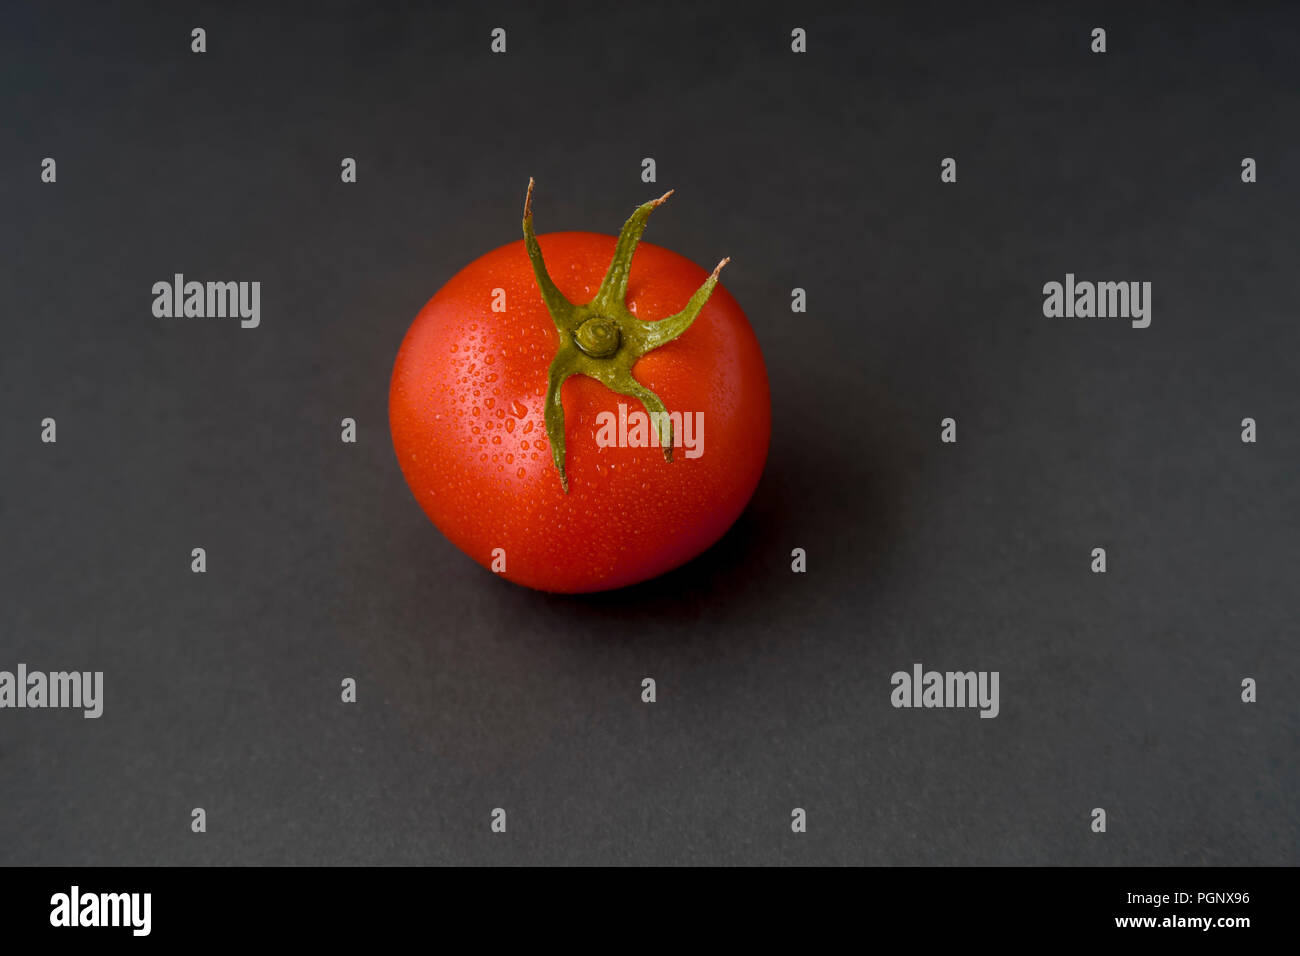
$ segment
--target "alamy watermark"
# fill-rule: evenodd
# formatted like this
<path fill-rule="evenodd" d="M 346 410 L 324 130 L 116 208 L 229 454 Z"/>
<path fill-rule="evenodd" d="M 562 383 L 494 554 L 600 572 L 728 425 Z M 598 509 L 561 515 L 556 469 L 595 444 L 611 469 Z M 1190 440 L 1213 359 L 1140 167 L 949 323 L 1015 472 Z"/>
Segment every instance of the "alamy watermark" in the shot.
<path fill-rule="evenodd" d="M 151 893 L 82 893 L 78 885 L 72 885 L 68 893 L 57 893 L 51 896 L 50 925 L 54 927 L 130 927 L 134 936 L 148 936 L 151 931 Z"/>
<path fill-rule="evenodd" d="M 29 671 L 25 663 L 18 663 L 15 672 L 0 670 L 0 708 L 69 708 L 82 709 L 84 719 L 100 718 L 103 710 L 103 672 Z"/>
<path fill-rule="evenodd" d="M 1074 273 L 1066 273 L 1065 282 L 1049 281 L 1043 285 L 1043 314 L 1047 317 L 1097 317 L 1102 318 L 1113 317 L 1130 319 L 1133 328 L 1148 328 L 1151 323 L 1152 282 L 1076 281 Z"/>
<path fill-rule="evenodd" d="M 215 318 L 238 317 L 242 328 L 256 328 L 260 323 L 260 281 L 207 281 L 185 281 L 184 274 L 176 273 L 171 281 L 161 280 L 153 284 L 152 293 L 155 297 L 152 309 L 154 317 L 165 318 L 182 317 Z"/>
<path fill-rule="evenodd" d="M 636 448 L 660 446 L 663 429 L 670 427 L 673 447 L 684 448 L 686 459 L 698 458 L 703 454 L 704 430 L 703 412 L 663 412 L 649 413 L 639 410 L 629 412 L 627 403 L 619 402 L 617 415 L 611 411 L 603 411 L 597 414 L 595 440 L 598 447 L 627 447 Z"/>
<path fill-rule="evenodd" d="M 999 691 L 999 671 L 981 671 L 951 672 L 923 671 L 922 663 L 914 663 L 911 672 L 897 671 L 891 677 L 891 705 L 896 708 L 980 708 L 980 718 L 996 718 L 1000 712 Z"/>

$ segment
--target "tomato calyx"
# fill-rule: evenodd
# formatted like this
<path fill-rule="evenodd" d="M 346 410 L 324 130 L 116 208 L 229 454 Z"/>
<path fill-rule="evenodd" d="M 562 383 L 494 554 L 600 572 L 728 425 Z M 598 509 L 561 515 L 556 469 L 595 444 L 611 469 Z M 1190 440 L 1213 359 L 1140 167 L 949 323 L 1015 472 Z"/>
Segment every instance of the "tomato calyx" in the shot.
<path fill-rule="evenodd" d="M 676 339 L 690 327 L 715 288 L 721 270 L 730 260 L 724 257 L 679 313 L 656 321 L 644 321 L 625 307 L 631 260 L 652 211 L 671 197 L 672 191 L 639 206 L 623 225 L 610 266 L 594 298 L 588 304 L 574 305 L 559 290 L 549 276 L 533 227 L 532 200 L 534 181 L 530 178 L 525 203 L 523 229 L 526 248 L 543 301 L 558 331 L 560 343 L 549 369 L 544 415 L 547 434 L 564 493 L 568 494 L 563 406 L 561 396 L 562 383 L 573 375 L 584 375 L 597 380 L 616 393 L 640 400 L 651 417 L 662 423 L 659 433 L 666 462 L 672 462 L 673 433 L 667 410 L 659 397 L 633 377 L 631 369 L 640 357 Z"/>

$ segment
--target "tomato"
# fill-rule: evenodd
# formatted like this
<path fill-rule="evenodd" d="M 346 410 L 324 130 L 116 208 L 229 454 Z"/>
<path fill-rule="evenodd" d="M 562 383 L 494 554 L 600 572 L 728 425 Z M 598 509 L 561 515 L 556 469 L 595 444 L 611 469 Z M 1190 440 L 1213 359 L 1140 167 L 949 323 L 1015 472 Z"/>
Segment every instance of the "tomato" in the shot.
<path fill-rule="evenodd" d="M 638 241 L 649 213 L 661 200 L 641 206 L 618 237 L 588 232 L 560 232 L 539 236 L 530 261 L 531 183 L 523 239 L 478 257 L 448 281 L 420 310 L 401 344 L 390 383 L 390 427 L 397 459 L 419 506 L 448 539 L 473 559 L 518 584 L 551 592 L 588 592 L 622 587 L 662 574 L 700 554 L 724 534 L 752 498 L 770 443 L 770 397 L 766 369 L 756 337 L 738 303 L 707 271 L 668 249 Z M 659 431 L 643 427 L 657 396 L 668 415 Z"/>

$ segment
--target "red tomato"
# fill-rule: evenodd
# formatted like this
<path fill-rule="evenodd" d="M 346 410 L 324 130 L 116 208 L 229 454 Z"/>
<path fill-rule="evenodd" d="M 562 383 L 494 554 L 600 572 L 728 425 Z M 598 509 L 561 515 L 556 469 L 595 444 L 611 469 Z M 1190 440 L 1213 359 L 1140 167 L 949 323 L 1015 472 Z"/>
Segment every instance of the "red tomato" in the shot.
<path fill-rule="evenodd" d="M 767 374 L 756 337 L 736 300 L 719 284 L 681 336 L 635 359 L 634 379 L 657 394 L 670 413 L 696 413 L 703 426 L 692 456 L 682 444 L 668 460 L 653 441 L 639 448 L 608 443 L 619 434 L 603 411 L 618 419 L 621 402 L 628 418 L 646 411 L 641 402 L 580 374 L 562 384 L 567 494 L 551 452 L 544 416 L 549 367 L 566 332 L 556 330 L 522 239 L 487 253 L 458 272 L 419 312 L 400 347 L 390 385 L 390 427 L 399 464 L 421 508 L 449 540 L 481 564 L 519 584 L 551 592 L 586 592 L 617 588 L 655 577 L 695 557 L 720 538 L 741 513 L 759 481 L 770 441 L 770 401 Z M 673 251 L 641 242 L 632 258 L 625 306 L 637 319 L 653 321 L 680 312 L 710 274 Z M 588 303 L 597 294 L 615 251 L 615 236 L 567 231 L 537 238 L 552 280 L 572 304 Z"/>

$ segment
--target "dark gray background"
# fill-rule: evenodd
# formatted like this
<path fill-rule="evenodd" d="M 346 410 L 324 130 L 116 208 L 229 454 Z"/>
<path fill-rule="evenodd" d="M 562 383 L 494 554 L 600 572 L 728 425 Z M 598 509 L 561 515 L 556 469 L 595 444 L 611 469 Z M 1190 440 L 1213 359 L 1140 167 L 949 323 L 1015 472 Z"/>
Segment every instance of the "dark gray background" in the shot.
<path fill-rule="evenodd" d="M 1300 18 L 1279 6 L 1064 7 L 901 4 L 894 10 L 691 2 L 647 5 L 338 6 L 6 6 L 0 36 L 0 248 L 4 335 L 0 358 L 0 668 L 104 670 L 105 715 L 95 722 L 68 711 L 0 711 L 0 863 L 369 863 L 1294 864 L 1298 860 L 1296 638 L 1300 172 Z M 635 203 L 676 187 L 646 236 L 705 265 L 732 255 L 725 282 L 749 314 L 770 365 L 775 435 L 753 505 L 720 545 L 679 572 L 627 591 L 574 599 L 528 592 L 493 577 L 445 542 L 412 500 L 386 432 L 386 388 L 399 341 L 423 302 L 464 263 L 517 237 L 524 186 L 536 176 L 538 228 L 615 231 Z M 917 661 L 929 668 L 1001 671 L 1001 715 L 891 709 L 889 675 Z M 261 280 L 263 324 L 153 318 L 151 285 L 179 271 L 195 279 Z M 1069 271 L 1083 279 L 1152 281 L 1154 323 L 1043 318 L 1041 285 Z M 1110 53 L 1089 54 L 1089 31 L 1108 27 Z M 941 157 L 958 158 L 959 183 L 939 184 Z M 341 417 L 358 419 L 359 444 L 339 443 Z M 789 53 L 791 27 L 808 28 L 809 53 Z M 959 444 L 939 443 L 942 417 L 959 420 Z M 342 156 L 358 158 L 358 184 L 338 181 Z M 492 27 L 508 28 L 508 54 L 488 52 Z M 339 703 L 342 677 L 358 678 L 359 703 Z M 808 289 L 808 314 L 790 314 L 791 287 Z M 1258 445 L 1238 440 L 1243 416 L 1259 420 Z M 208 29 L 208 53 L 189 53 L 191 27 Z M 1259 183 L 1240 183 L 1241 157 L 1258 159 Z M 58 184 L 39 183 L 42 157 L 58 159 Z M 38 441 L 43 417 L 58 419 L 58 445 Z M 789 572 L 791 548 L 808 549 L 808 574 Z M 1240 703 L 1242 677 L 1259 680 L 1259 703 Z M 1108 548 L 1109 574 L 1088 571 L 1095 546 Z M 789 832 L 793 806 L 808 809 L 808 834 Z M 208 549 L 208 574 L 188 570 L 193 546 Z M 509 834 L 488 832 L 496 806 L 509 810 Z M 643 156 L 657 158 L 659 183 L 639 182 Z M 659 703 L 639 701 L 642 677 L 658 680 Z M 1109 833 L 1089 832 L 1095 806 L 1109 811 Z M 209 832 L 190 833 L 190 809 L 202 806 Z"/>

